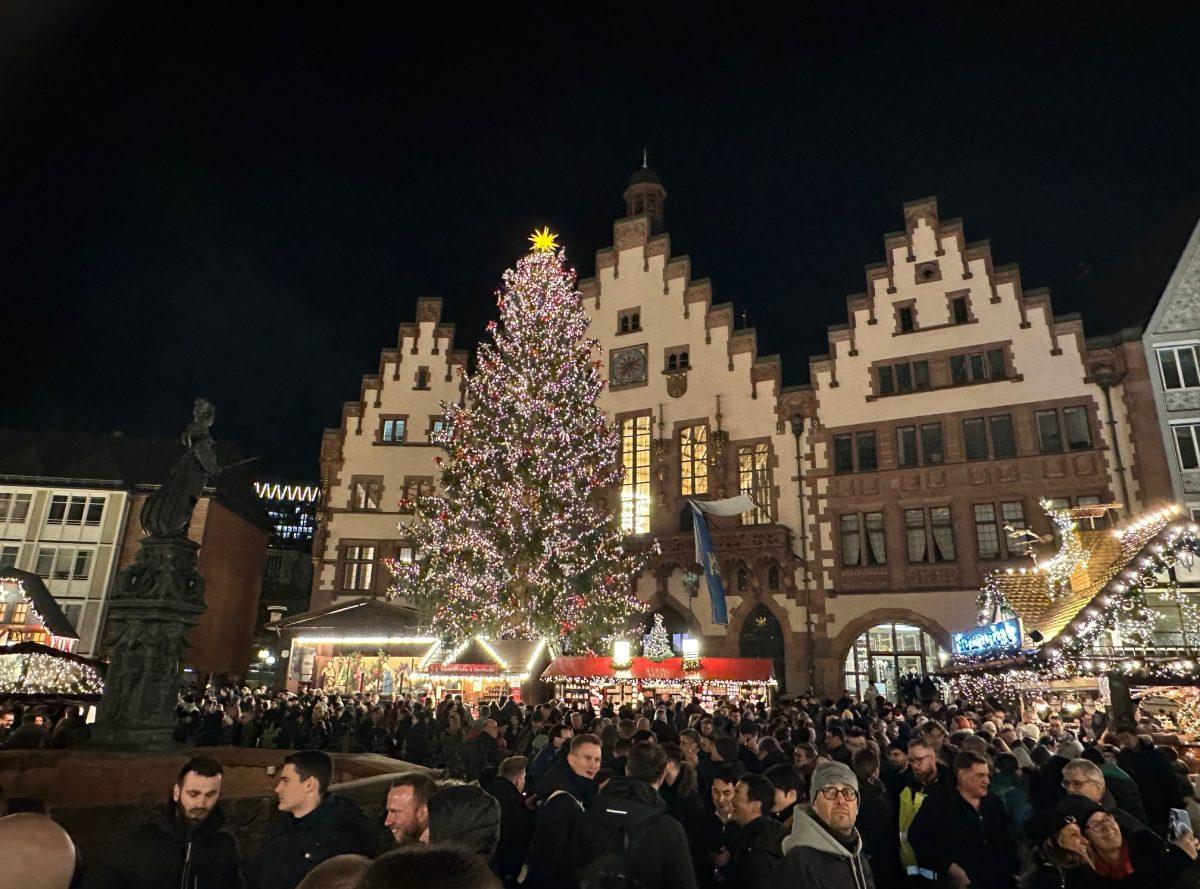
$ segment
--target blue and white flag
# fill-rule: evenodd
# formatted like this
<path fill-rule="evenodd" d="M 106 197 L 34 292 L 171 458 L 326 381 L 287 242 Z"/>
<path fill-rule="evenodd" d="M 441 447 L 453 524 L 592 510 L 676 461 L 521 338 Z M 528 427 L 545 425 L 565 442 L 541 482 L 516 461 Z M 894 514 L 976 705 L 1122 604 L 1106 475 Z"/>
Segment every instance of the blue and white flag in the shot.
<path fill-rule="evenodd" d="M 711 601 L 713 624 L 728 625 L 726 597 L 719 565 L 708 529 L 705 513 L 717 515 L 735 515 L 755 509 L 754 501 L 744 494 L 736 497 L 715 501 L 689 501 L 693 512 L 693 522 L 697 563 L 703 567 Z"/>

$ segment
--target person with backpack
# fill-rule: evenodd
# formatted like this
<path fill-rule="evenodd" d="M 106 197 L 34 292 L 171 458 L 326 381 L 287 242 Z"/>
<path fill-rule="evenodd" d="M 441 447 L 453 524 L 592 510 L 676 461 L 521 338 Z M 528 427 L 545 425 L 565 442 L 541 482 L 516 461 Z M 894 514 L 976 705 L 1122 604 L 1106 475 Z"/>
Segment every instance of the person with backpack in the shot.
<path fill-rule="evenodd" d="M 647 741 L 634 745 L 627 758 L 624 776 L 613 777 L 588 808 L 579 830 L 573 856 L 578 868 L 577 884 L 582 889 L 695 889 L 697 885 L 687 839 L 682 825 L 668 814 L 667 807 L 658 792 L 666 776 L 669 757 L 660 745 Z"/>
<path fill-rule="evenodd" d="M 540 806 L 530 845 L 526 876 L 523 886 L 527 889 L 562 889 L 571 885 L 573 860 L 570 854 L 587 806 L 596 795 L 595 777 L 601 762 L 601 746 L 598 736 L 584 733 L 570 738 L 566 760 L 555 761 L 537 788 Z"/>

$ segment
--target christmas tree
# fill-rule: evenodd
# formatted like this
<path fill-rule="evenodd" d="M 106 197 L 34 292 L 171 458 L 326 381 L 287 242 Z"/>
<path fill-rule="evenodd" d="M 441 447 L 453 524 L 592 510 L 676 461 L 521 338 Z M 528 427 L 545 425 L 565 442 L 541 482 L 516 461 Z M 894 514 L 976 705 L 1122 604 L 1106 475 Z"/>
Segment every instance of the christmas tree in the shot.
<path fill-rule="evenodd" d="M 671 643 L 669 634 L 663 622 L 663 616 L 659 614 L 654 614 L 654 625 L 648 634 L 643 637 L 643 656 L 657 662 L 673 657 L 674 653 Z"/>
<path fill-rule="evenodd" d="M 417 608 L 420 620 L 445 640 L 461 640 L 475 633 L 487 637 L 560 638 L 585 646 L 623 628 L 630 613 L 641 607 L 630 584 L 643 559 L 623 551 L 620 527 L 604 503 L 604 490 L 621 482 L 617 434 L 595 402 L 603 387 L 598 343 L 587 335 L 588 320 L 571 270 L 548 230 L 531 237 L 535 248 L 506 273 L 498 297 L 499 321 L 487 326 L 492 341 L 480 345 L 476 372 L 466 378 L 463 405 L 445 405 L 443 430 L 430 436 L 447 454 L 434 460 L 441 466 L 442 496 L 421 498 L 411 530 L 415 545 L 413 562 L 392 564 L 396 579 L 391 595 L 405 597 Z"/>

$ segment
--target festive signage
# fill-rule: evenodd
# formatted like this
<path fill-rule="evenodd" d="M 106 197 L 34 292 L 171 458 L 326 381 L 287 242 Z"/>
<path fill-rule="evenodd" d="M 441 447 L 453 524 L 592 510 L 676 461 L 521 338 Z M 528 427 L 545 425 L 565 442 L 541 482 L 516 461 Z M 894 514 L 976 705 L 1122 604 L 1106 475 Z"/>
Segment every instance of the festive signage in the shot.
<path fill-rule="evenodd" d="M 978 657 L 984 655 L 996 655 L 1006 653 L 1016 653 L 1020 648 L 1021 634 L 1019 621 L 1013 618 L 974 628 L 967 631 L 952 634 L 952 644 L 953 654 L 957 657 Z"/>
<path fill-rule="evenodd" d="M 499 665 L 494 663 L 490 664 L 480 664 L 460 663 L 444 664 L 440 662 L 435 662 L 428 665 L 426 672 L 431 673 L 474 674 L 497 674 L 501 672 Z"/>

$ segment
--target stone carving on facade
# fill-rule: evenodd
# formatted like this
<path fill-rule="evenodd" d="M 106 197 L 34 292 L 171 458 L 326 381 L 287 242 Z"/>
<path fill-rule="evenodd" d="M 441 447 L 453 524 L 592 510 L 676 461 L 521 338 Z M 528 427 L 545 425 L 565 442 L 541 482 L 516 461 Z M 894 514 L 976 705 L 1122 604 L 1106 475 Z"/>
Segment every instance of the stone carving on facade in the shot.
<path fill-rule="evenodd" d="M 667 390 L 669 395 L 673 398 L 680 398 L 686 393 L 688 382 L 688 374 L 685 372 L 681 373 L 676 373 L 667 375 Z"/>
<path fill-rule="evenodd" d="M 867 591 L 886 590 L 891 588 L 891 576 L 889 570 L 885 567 L 879 568 L 859 568 L 843 569 L 840 575 L 838 587 L 847 591 Z"/>
<path fill-rule="evenodd" d="M 1200 411 L 1200 390 L 1183 390 L 1181 391 L 1167 391 L 1164 394 L 1167 411 Z"/>
<path fill-rule="evenodd" d="M 1093 475 L 1097 469 L 1094 461 L 1090 455 L 1079 455 L 1074 458 L 1072 462 L 1074 474 L 1079 475 Z"/>
<path fill-rule="evenodd" d="M 958 570 L 953 567 L 922 567 L 909 569 L 907 573 L 908 585 L 912 587 L 952 587 L 958 585 Z"/>
<path fill-rule="evenodd" d="M 1043 465 L 1043 472 L 1045 477 L 1050 478 L 1060 478 L 1066 475 L 1066 462 L 1061 458 L 1053 458 L 1045 461 Z"/>
<path fill-rule="evenodd" d="M 196 403 L 193 418 L 182 438 L 186 448 L 165 484 L 147 500 L 142 521 L 150 536 L 143 539 L 134 562 L 119 573 L 109 606 L 107 641 L 110 660 L 93 740 L 96 744 L 126 750 L 169 750 L 175 747 L 172 737 L 177 691 L 180 685 L 185 638 L 204 610 L 204 582 L 198 570 L 199 545 L 185 536 L 199 494 L 218 471 L 214 445 L 209 430 L 216 410 L 201 398 Z"/>
<path fill-rule="evenodd" d="M 1200 329 L 1200 255 L 1194 255 L 1175 290 L 1169 297 L 1170 304 L 1155 332 L 1167 332 Z"/>

